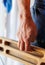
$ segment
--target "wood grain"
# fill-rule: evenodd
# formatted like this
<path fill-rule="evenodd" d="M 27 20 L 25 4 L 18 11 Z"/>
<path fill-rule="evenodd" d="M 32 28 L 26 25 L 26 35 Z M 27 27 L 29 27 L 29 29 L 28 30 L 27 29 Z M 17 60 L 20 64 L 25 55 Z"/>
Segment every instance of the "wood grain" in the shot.
<path fill-rule="evenodd" d="M 24 52 L 25 51 L 20 51 L 17 46 L 17 43 L 19 42 L 12 40 L 1 37 L 0 38 L 0 54 L 4 55 L 11 58 L 12 59 L 19 61 L 25 64 L 26 65 L 45 65 L 45 49 L 34 46 L 30 46 L 32 47 L 32 51 Z"/>

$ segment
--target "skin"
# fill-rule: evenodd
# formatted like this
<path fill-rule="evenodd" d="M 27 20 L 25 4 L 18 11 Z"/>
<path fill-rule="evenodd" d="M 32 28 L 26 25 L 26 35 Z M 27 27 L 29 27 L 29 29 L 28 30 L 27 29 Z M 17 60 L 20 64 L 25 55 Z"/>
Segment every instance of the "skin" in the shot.
<path fill-rule="evenodd" d="M 31 50 L 31 45 L 30 47 L 31 42 L 35 41 L 37 34 L 37 29 L 35 24 L 32 19 L 30 11 L 30 0 L 19 0 L 21 1 L 17 0 L 19 11 L 20 24 L 18 31 L 18 35 L 17 33 L 19 39 L 18 44 L 19 49 L 23 51 L 24 49 L 24 51 L 28 51 Z"/>

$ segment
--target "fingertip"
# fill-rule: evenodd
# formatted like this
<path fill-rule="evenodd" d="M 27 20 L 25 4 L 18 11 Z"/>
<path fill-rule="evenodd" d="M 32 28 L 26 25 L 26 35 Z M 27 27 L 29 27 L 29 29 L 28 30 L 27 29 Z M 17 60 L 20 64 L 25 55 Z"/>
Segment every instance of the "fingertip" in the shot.
<path fill-rule="evenodd" d="M 23 51 L 24 51 L 25 45 L 23 41 L 22 41 L 20 45 L 20 50 Z"/>
<path fill-rule="evenodd" d="M 18 41 L 17 47 L 20 48 L 20 43 L 22 42 Z"/>
<path fill-rule="evenodd" d="M 30 46 L 30 42 L 29 41 L 25 41 L 25 51 L 28 51 Z"/>
<path fill-rule="evenodd" d="M 18 41 L 17 47 L 19 48 L 19 43 Z"/>

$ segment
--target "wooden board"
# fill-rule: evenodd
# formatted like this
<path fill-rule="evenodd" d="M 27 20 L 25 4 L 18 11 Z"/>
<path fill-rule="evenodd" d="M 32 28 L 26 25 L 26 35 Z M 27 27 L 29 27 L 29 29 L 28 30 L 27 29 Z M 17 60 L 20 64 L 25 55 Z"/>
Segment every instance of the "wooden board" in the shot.
<path fill-rule="evenodd" d="M 40 47 L 31 46 L 33 50 L 31 51 L 26 52 L 22 51 L 19 50 L 17 46 L 17 43 L 19 43 L 13 40 L 8 39 L 0 37 L 0 54 L 4 55 L 13 59 L 21 62 L 25 64 L 26 65 L 45 65 L 45 49 L 39 48 Z"/>

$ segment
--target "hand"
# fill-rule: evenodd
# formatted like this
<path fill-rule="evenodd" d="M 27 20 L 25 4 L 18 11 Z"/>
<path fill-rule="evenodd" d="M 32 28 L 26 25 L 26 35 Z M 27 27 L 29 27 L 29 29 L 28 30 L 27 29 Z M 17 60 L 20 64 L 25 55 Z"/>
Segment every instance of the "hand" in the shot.
<path fill-rule="evenodd" d="M 37 33 L 36 25 L 33 23 L 35 22 L 29 21 L 30 22 L 26 21 L 24 22 L 20 22 L 20 27 L 19 28 L 18 35 L 19 41 L 18 42 L 18 46 L 20 50 L 25 50 L 26 51 L 31 50 L 30 43 L 31 42 L 32 42 L 36 39 Z"/>
<path fill-rule="evenodd" d="M 20 50 L 26 50 L 24 51 L 31 50 L 30 43 L 31 42 L 35 40 L 37 35 L 37 30 L 36 26 L 32 20 L 30 10 L 30 0 L 19 0 L 21 1 L 17 0 L 19 9 L 19 14 L 20 22 L 20 26 L 18 31 L 18 35 L 19 41 L 18 42 L 18 46 Z"/>

